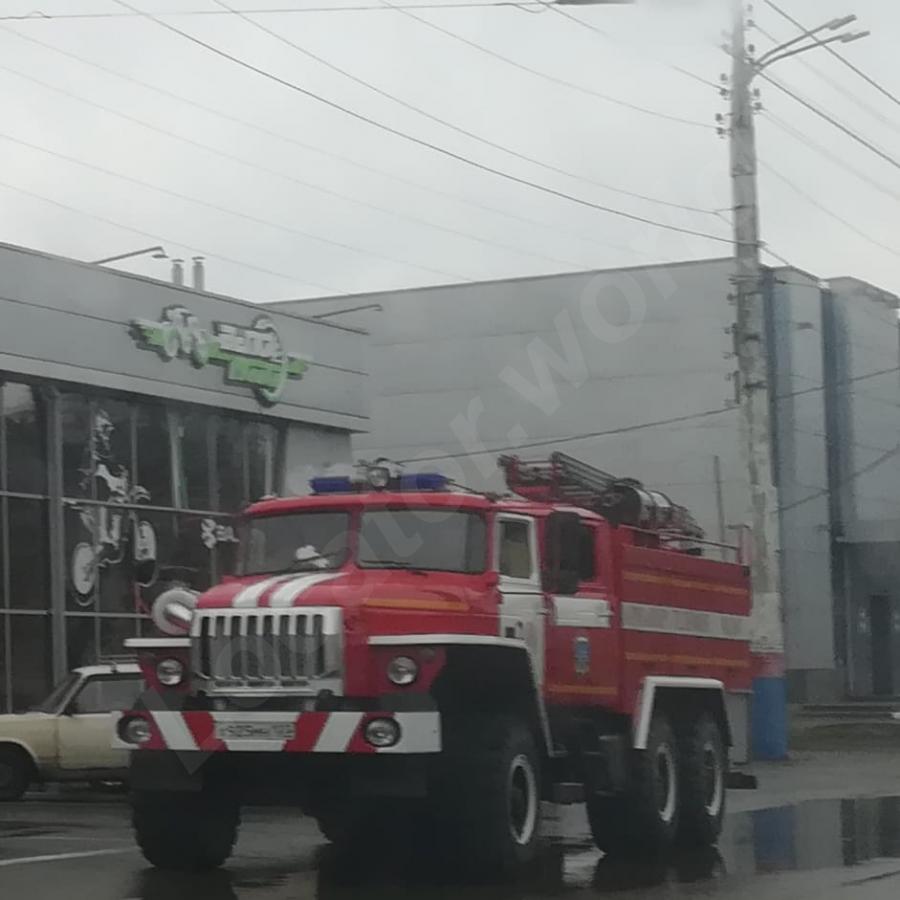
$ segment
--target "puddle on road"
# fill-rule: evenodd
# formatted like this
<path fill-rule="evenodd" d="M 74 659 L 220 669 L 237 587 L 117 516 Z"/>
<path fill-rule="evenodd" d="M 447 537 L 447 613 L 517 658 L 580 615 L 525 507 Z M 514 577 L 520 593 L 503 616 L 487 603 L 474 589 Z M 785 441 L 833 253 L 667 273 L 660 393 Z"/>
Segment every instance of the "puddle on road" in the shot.
<path fill-rule="evenodd" d="M 238 857 L 227 869 L 210 874 L 180 876 L 148 869 L 141 874 L 135 895 L 145 900 L 395 900 L 399 897 L 414 897 L 418 900 L 532 900 L 570 893 L 601 895 L 643 892 L 663 885 L 681 885 L 683 897 L 697 893 L 707 897 L 720 880 L 745 880 L 761 874 L 854 866 L 876 859 L 900 859 L 900 796 L 856 800 L 818 801 L 730 815 L 719 846 L 695 853 L 626 863 L 603 859 L 584 836 L 547 842 L 533 871 L 517 885 L 461 885 L 439 880 L 428 862 L 401 852 L 343 859 L 330 847 L 322 847 L 313 866 L 283 860 L 255 865 Z"/>

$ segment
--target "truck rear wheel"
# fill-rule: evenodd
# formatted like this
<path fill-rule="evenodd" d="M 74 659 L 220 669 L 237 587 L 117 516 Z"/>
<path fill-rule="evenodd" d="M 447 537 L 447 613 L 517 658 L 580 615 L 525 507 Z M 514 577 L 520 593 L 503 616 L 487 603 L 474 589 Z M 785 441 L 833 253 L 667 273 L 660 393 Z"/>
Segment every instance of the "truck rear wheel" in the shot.
<path fill-rule="evenodd" d="M 613 855 L 661 853 L 673 844 L 677 833 L 680 814 L 680 790 L 677 747 L 673 732 L 665 715 L 656 714 L 651 722 L 646 749 L 632 752 L 629 769 L 629 786 L 624 795 L 613 797 L 590 797 L 587 802 L 588 817 L 593 839 L 598 848 Z"/>
<path fill-rule="evenodd" d="M 541 821 L 541 791 L 540 758 L 533 732 L 517 718 L 501 717 L 455 720 L 445 729 L 449 743 L 434 815 L 443 845 L 452 863 L 470 874 L 508 876 L 533 861 L 536 855 Z"/>
<path fill-rule="evenodd" d="M 209 793 L 152 792 L 140 791 L 134 793 L 132 799 L 132 820 L 137 842 L 145 858 L 157 868 L 179 871 L 197 871 L 213 869 L 223 864 L 231 854 L 237 835 L 240 817 L 239 805 L 234 797 L 213 795 Z"/>
<path fill-rule="evenodd" d="M 727 755 L 721 731 L 716 722 L 706 713 L 695 718 L 679 737 L 679 777 L 682 793 L 679 829 L 679 840 L 687 846 L 706 846 L 715 844 L 721 832 L 726 802 Z"/>

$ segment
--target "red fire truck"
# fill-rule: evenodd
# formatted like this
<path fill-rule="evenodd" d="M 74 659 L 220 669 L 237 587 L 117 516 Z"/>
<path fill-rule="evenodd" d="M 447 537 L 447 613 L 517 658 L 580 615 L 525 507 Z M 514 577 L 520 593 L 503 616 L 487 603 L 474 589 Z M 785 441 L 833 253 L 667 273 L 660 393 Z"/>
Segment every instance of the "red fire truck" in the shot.
<path fill-rule="evenodd" d="M 326 837 L 345 844 L 388 829 L 432 829 L 437 844 L 468 868 L 492 873 L 513 871 L 535 856 L 543 801 L 585 802 L 595 843 L 607 852 L 660 852 L 675 842 L 706 845 L 717 840 L 724 811 L 729 746 L 733 737 L 729 711 L 750 690 L 748 571 L 740 563 L 721 560 L 686 510 L 632 480 L 620 480 L 560 453 L 538 462 L 500 458 L 512 494 L 494 496 L 457 489 L 439 474 L 403 474 L 382 465 L 367 468 L 364 479 L 314 478 L 311 496 L 262 500 L 247 510 L 242 528 L 239 572 L 201 595 L 174 587 L 158 598 L 152 614 L 166 636 L 131 640 L 146 679 L 145 695 L 118 722 L 116 740 L 132 749 L 133 819 L 138 842 L 151 864 L 171 869 L 219 866 L 232 852 L 242 800 L 266 791 L 316 817 Z"/>

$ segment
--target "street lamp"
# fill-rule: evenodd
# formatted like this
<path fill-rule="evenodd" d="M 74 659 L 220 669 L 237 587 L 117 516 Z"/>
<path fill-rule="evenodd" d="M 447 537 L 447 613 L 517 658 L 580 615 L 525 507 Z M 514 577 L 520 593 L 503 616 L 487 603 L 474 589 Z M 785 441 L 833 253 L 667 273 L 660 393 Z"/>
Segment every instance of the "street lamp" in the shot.
<path fill-rule="evenodd" d="M 100 265 L 149 254 L 155 259 L 164 259 L 169 258 L 163 246 L 153 246 L 120 254 L 110 257 L 92 261 L 91 264 L 96 265 Z"/>
<path fill-rule="evenodd" d="M 869 31 L 855 32 L 846 32 L 823 39 L 812 40 L 807 44 L 797 47 L 795 45 L 826 30 L 834 31 L 843 28 L 857 20 L 857 15 L 849 15 L 827 22 L 771 49 L 762 55 L 754 64 L 755 71 L 759 72 L 776 62 L 801 53 L 836 42 L 849 43 L 871 35 Z"/>

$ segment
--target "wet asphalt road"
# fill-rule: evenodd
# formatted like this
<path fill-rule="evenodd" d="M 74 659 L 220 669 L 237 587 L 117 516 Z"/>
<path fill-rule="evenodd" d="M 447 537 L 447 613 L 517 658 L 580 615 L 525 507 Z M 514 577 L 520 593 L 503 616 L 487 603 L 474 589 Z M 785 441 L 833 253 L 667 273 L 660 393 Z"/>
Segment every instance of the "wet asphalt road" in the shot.
<path fill-rule="evenodd" d="M 590 845 L 580 809 L 567 810 L 547 828 L 550 832 L 539 866 L 519 884 L 508 886 L 457 885 L 442 882 L 404 857 L 403 850 L 365 860 L 338 858 L 320 836 L 315 824 L 288 810 L 260 809 L 246 811 L 238 851 L 223 871 L 195 876 L 178 876 L 150 870 L 132 844 L 125 801 L 114 797 L 43 798 L 38 794 L 22 802 L 0 806 L 0 897 L 4 900 L 280 900 L 380 900 L 407 896 L 423 900 L 542 900 L 563 895 L 581 900 L 611 895 L 626 898 L 731 898 L 735 900 L 895 900 L 900 894 L 900 797 L 837 801 L 823 800 L 730 815 L 719 849 L 704 854 L 626 865 L 608 862 Z"/>

